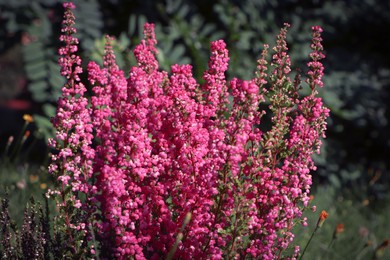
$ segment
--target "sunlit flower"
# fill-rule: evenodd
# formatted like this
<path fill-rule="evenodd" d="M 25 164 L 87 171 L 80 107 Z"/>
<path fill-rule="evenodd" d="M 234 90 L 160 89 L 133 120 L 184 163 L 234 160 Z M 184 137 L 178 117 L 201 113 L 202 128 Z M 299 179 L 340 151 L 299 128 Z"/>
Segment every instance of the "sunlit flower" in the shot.
<path fill-rule="evenodd" d="M 325 221 L 328 217 L 329 214 L 324 210 L 320 213 L 320 216 L 317 223 L 317 227 L 321 227 Z"/>
<path fill-rule="evenodd" d="M 26 122 L 31 123 L 34 121 L 32 116 L 28 114 L 24 114 L 23 117 L 23 118 Z"/>

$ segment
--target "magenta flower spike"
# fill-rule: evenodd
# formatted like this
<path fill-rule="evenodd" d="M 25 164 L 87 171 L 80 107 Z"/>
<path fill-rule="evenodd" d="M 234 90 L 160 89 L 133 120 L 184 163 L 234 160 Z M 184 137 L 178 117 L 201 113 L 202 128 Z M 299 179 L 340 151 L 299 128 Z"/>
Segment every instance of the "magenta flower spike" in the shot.
<path fill-rule="evenodd" d="M 74 26 L 75 22 L 75 18 L 71 10 L 76 7 L 71 3 L 64 3 L 65 10 L 62 32 L 60 39 L 65 45 L 59 49 L 59 64 L 61 67 L 61 73 L 67 80 L 62 89 L 62 94 L 57 103 L 57 111 L 55 117 L 51 120 L 56 130 L 55 139 L 49 140 L 50 146 L 58 151 L 52 155 L 52 161 L 48 171 L 56 177 L 60 186 L 57 191 L 50 191 L 48 195 L 60 194 L 57 202 L 61 215 L 59 221 L 67 230 L 66 235 L 73 253 L 85 250 L 79 246 L 74 242 L 79 239 L 87 240 L 89 236 L 89 229 L 91 226 L 88 220 L 95 209 L 93 204 L 96 187 L 89 180 L 94 176 L 93 165 L 93 160 L 95 156 L 95 151 L 92 147 L 93 132 L 93 128 L 90 111 L 87 107 L 89 103 L 88 99 L 84 96 L 86 89 L 80 79 L 80 75 L 83 71 L 81 67 L 81 58 L 77 55 L 78 47 L 78 39 L 73 35 L 77 32 Z M 78 220 L 74 219 L 73 214 L 78 214 Z"/>

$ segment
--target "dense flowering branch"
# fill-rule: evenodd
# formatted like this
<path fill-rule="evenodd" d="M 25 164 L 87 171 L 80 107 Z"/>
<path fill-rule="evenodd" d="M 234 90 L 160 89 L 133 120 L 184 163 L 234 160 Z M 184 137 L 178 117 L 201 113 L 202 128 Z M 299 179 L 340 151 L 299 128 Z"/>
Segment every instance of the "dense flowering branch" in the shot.
<path fill-rule="evenodd" d="M 50 170 L 57 178 L 61 187 L 56 191 L 64 219 L 63 224 L 68 231 L 70 244 L 77 244 L 74 230 L 83 230 L 83 243 L 73 247 L 74 252 L 86 247 L 93 234 L 99 242 L 102 257 L 124 259 L 158 259 L 168 256 L 177 259 L 195 259 L 252 258 L 271 259 L 279 258 L 293 240 L 292 226 L 302 221 L 302 212 L 307 206 L 311 183 L 310 171 L 316 169 L 311 157 L 314 152 L 319 152 L 329 110 L 324 107 L 316 89 L 323 86 L 321 27 L 314 27 L 307 82 L 312 92 L 308 97 L 300 97 L 298 90 L 302 87 L 300 78 L 290 79 L 291 64 L 286 41 L 288 23 L 281 29 L 272 56 L 270 73 L 267 64 L 268 44 L 264 48 L 258 63 L 257 76 L 251 80 L 225 79 L 229 58 L 225 43 L 221 39 L 212 43 L 208 70 L 203 75 L 204 83 L 200 86 L 193 77 L 191 65 L 172 65 L 170 73 L 159 70 L 154 24 L 144 24 L 145 39 L 133 50 L 138 65 L 131 68 L 128 79 L 116 64 L 109 35 L 106 44 L 103 69 L 93 62 L 88 64 L 88 77 L 93 93 L 90 102 L 84 95 L 86 89 L 80 81 L 81 59 L 76 55 L 78 42 L 74 35 L 74 18 L 71 10 L 74 6 L 67 2 L 62 40 L 66 45 L 60 49 L 61 74 L 67 78 L 53 123 L 58 132 L 51 144 L 59 152 L 54 155 Z M 270 130 L 263 132 L 258 129 L 266 112 L 272 118 Z M 258 106 L 265 101 L 269 102 L 269 111 L 261 111 Z M 300 252 L 296 247 L 295 256 Z"/>
<path fill-rule="evenodd" d="M 61 212 L 60 221 L 66 227 L 70 245 L 75 245 L 72 249 L 73 254 L 79 253 L 85 245 L 87 241 L 87 232 L 90 223 L 87 220 L 91 215 L 94 210 L 91 204 L 93 203 L 93 195 L 96 191 L 96 187 L 91 180 L 93 179 L 93 160 L 95 157 L 95 151 L 92 147 L 93 131 L 93 125 L 91 121 L 90 110 L 87 108 L 89 103 L 88 99 L 84 95 L 86 88 L 81 82 L 79 76 L 82 72 L 81 63 L 81 58 L 76 54 L 78 49 L 78 39 L 73 36 L 76 32 L 74 26 L 75 22 L 75 18 L 71 10 L 76 7 L 71 3 L 64 3 L 66 9 L 64 17 L 62 33 L 60 39 L 65 45 L 58 50 L 60 55 L 59 62 L 61 69 L 61 73 L 67 80 L 62 89 L 62 94 L 57 103 L 58 104 L 56 115 L 52 120 L 53 125 L 56 130 L 56 136 L 55 140 L 50 140 L 49 144 L 59 152 L 56 154 L 52 155 L 52 163 L 49 168 L 49 172 L 55 175 L 60 184 L 58 206 Z M 75 240 L 84 241 L 79 245 L 75 244 Z M 78 212 L 76 220 L 74 212 Z M 56 193 L 49 192 L 49 195 Z"/>

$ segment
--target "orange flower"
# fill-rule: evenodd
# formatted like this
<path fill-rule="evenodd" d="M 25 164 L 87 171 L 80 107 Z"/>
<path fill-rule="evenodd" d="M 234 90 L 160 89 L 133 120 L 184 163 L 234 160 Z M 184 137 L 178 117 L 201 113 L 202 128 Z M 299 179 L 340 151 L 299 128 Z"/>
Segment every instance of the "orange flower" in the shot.
<path fill-rule="evenodd" d="M 24 137 L 27 138 L 29 137 L 31 133 L 30 132 L 28 129 L 24 134 Z"/>
<path fill-rule="evenodd" d="M 378 246 L 378 248 L 383 249 L 389 246 L 390 246 L 390 238 L 385 240 Z"/>
<path fill-rule="evenodd" d="M 35 175 L 30 175 L 29 178 L 31 183 L 34 183 L 38 181 L 39 180 L 39 176 Z"/>
<path fill-rule="evenodd" d="M 324 209 L 321 213 L 317 223 L 317 228 L 320 228 L 323 224 L 326 219 L 327 219 L 329 214 L 328 214 Z"/>
<path fill-rule="evenodd" d="M 29 130 L 25 131 L 25 132 L 21 141 L 22 144 L 24 144 L 24 143 L 30 135 L 30 131 Z"/>
<path fill-rule="evenodd" d="M 337 225 L 334 231 L 333 237 L 336 238 L 340 235 L 339 234 L 343 233 L 344 231 L 344 224 L 341 223 L 337 224 Z"/>
<path fill-rule="evenodd" d="M 344 224 L 341 223 L 336 226 L 336 230 L 335 230 L 337 234 L 339 234 L 343 232 L 344 232 Z"/>
<path fill-rule="evenodd" d="M 367 240 L 364 246 L 364 248 L 370 247 L 373 246 L 373 241 L 371 240 Z"/>

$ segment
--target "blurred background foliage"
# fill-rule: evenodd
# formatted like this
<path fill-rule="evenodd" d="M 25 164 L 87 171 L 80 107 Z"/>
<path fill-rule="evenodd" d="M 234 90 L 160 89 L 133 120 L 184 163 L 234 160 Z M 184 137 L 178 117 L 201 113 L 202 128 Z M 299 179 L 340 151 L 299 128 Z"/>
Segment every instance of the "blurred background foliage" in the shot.
<path fill-rule="evenodd" d="M 296 225 L 294 231 L 296 244 L 300 246 L 302 252 L 315 228 L 319 218 L 320 212 L 325 209 L 329 215 L 322 226 L 316 232 L 304 255 L 303 259 L 317 260 L 356 259 L 354 260 L 375 259 L 390 259 L 390 251 L 388 248 L 390 241 L 388 227 L 388 223 L 390 208 L 390 204 L 382 202 L 380 207 L 373 207 L 366 201 L 362 202 L 348 198 L 340 194 L 334 186 L 321 186 L 312 194 L 314 195 L 310 205 L 316 205 L 318 210 L 314 213 L 308 209 L 302 216 L 307 217 L 308 226 Z"/>
<path fill-rule="evenodd" d="M 275 37 L 285 21 L 292 24 L 287 37 L 293 64 L 304 72 L 310 49 L 311 25 L 321 25 L 324 30 L 323 38 L 326 53 L 325 66 L 325 87 L 321 94 L 332 113 L 328 123 L 328 131 L 321 155 L 316 157 L 318 171 L 313 175 L 316 189 L 327 185 L 332 188 L 332 199 L 342 196 L 357 203 L 363 203 L 371 209 L 382 207 L 385 201 L 389 201 L 390 175 L 389 171 L 390 155 L 389 103 L 390 81 L 390 52 L 388 36 L 390 32 L 390 2 L 378 0 L 309 0 L 305 1 L 293 0 L 278 1 L 274 0 L 222 0 L 212 1 L 168 0 L 164 1 L 142 0 L 75 0 L 78 34 L 81 44 L 81 55 L 86 63 L 90 59 L 101 62 L 105 33 L 115 36 L 114 46 L 119 64 L 126 73 L 135 62 L 131 50 L 141 40 L 143 24 L 147 21 L 155 23 L 159 52 L 158 57 L 162 69 L 168 70 L 172 64 L 193 64 L 195 76 L 200 80 L 207 65 L 210 41 L 223 38 L 227 43 L 231 60 L 227 77 L 250 78 L 256 68 L 256 63 L 264 44 L 274 45 Z M 23 125 L 22 113 L 33 113 L 35 126 L 31 128 L 36 138 L 43 140 L 54 133 L 48 118 L 54 114 L 56 101 L 63 83 L 56 60 L 63 9 L 59 0 L 22 0 L 14 1 L 0 0 L 0 135 L 0 152 L 5 150 L 9 136 L 18 134 Z M 33 148 L 34 152 L 24 159 L 24 163 L 41 165 L 45 163 L 45 156 L 36 156 L 46 150 L 44 142 L 37 142 Z M 8 176 L 15 174 L 7 168 Z M 1 182 L 5 183 L 5 176 L 1 175 Z M 385 206 L 386 213 L 390 216 L 389 208 Z"/>

